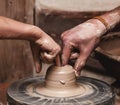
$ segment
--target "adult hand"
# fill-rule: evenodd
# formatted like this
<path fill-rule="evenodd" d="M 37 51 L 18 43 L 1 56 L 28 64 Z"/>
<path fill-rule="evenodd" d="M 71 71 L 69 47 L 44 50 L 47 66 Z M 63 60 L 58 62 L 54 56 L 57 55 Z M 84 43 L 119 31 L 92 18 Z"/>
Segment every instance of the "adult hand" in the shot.
<path fill-rule="evenodd" d="M 67 64 L 70 59 L 74 59 L 77 58 L 77 59 L 74 66 L 76 76 L 79 76 L 80 74 L 80 72 L 82 68 L 85 64 L 87 59 L 91 52 L 98 43 L 100 39 L 100 36 L 104 34 L 106 32 L 106 28 L 103 23 L 102 24 L 99 20 L 95 19 L 91 19 L 87 21 L 69 30 L 64 32 L 61 36 L 63 43 L 62 60 L 62 64 L 65 65 Z M 78 51 L 79 49 L 79 53 L 74 52 L 73 54 L 72 51 L 75 47 Z"/>
<path fill-rule="evenodd" d="M 34 27 L 32 31 L 34 35 L 33 36 L 39 36 L 41 37 L 36 40 L 37 41 L 33 41 L 31 42 L 31 46 L 33 54 L 33 56 L 37 72 L 40 72 L 41 68 L 41 63 L 40 59 L 41 60 L 44 62 L 52 62 L 56 56 L 60 51 L 60 46 L 48 35 L 40 29 L 38 27 Z"/>
<path fill-rule="evenodd" d="M 33 54 L 33 57 L 34 59 L 37 72 L 39 72 L 41 68 L 40 58 L 41 56 L 41 60 L 46 61 L 44 62 L 49 62 L 53 60 L 56 56 L 59 53 L 60 49 L 59 45 L 49 36 L 39 28 L 33 25 L 23 23 L 16 21 L 15 20 L 0 16 L 0 39 L 16 39 L 27 40 L 31 41 L 31 45 Z"/>

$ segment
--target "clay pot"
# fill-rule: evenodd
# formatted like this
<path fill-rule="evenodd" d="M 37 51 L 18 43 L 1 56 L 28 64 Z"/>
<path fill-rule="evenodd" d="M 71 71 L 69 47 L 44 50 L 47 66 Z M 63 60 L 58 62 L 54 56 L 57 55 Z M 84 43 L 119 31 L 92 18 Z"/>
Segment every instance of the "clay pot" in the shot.
<path fill-rule="evenodd" d="M 115 99 L 114 95 L 115 95 L 111 87 L 107 84 L 101 81 L 94 79 L 86 77 L 76 78 L 78 79 L 75 78 L 74 69 L 69 65 L 68 65 L 61 67 L 53 66 L 48 69 L 45 79 L 44 77 L 37 77 L 25 79 L 18 81 L 12 84 L 9 88 L 7 93 L 9 105 L 64 105 L 62 104 L 67 105 L 114 105 L 114 99 Z"/>

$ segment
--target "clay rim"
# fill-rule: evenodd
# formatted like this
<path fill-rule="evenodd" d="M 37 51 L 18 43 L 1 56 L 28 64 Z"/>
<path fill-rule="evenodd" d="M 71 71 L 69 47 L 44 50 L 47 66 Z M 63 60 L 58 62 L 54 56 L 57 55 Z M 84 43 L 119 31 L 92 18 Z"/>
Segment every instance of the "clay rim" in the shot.
<path fill-rule="evenodd" d="M 120 62 L 120 56 L 118 55 L 114 55 L 101 48 L 99 45 L 95 50 L 96 53 L 99 53 L 106 56 L 107 57 L 114 60 L 118 62 Z M 102 37 L 102 40 L 111 39 L 116 38 L 120 38 L 120 32 L 115 32 L 117 33 L 112 33 Z"/>

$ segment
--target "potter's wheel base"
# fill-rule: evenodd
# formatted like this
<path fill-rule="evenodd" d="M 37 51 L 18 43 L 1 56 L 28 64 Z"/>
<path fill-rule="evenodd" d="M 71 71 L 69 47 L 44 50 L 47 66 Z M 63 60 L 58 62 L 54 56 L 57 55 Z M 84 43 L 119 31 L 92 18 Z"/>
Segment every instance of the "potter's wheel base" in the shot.
<path fill-rule="evenodd" d="M 57 97 L 45 95 L 40 93 L 42 92 L 38 91 L 37 92 L 37 88 L 39 84 L 44 82 L 44 77 L 37 77 L 35 78 L 30 78 L 21 80 L 12 84 L 9 88 L 7 93 L 8 99 L 8 101 L 9 105 L 114 105 L 114 94 L 110 86 L 107 84 L 101 81 L 94 79 L 86 77 L 81 77 L 77 79 L 77 83 L 84 84 L 84 86 L 87 86 L 87 88 L 89 91 L 84 94 L 80 92 L 81 93 L 73 96 L 61 97 L 59 97 L 59 92 L 57 96 Z M 33 88 L 30 88 L 31 87 Z"/>

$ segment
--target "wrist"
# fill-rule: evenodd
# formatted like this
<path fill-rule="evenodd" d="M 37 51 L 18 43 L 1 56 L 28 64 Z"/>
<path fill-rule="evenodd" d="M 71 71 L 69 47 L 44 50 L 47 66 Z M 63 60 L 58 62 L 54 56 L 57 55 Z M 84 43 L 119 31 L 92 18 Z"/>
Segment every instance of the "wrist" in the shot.
<path fill-rule="evenodd" d="M 106 28 L 106 32 L 110 30 L 110 26 L 109 25 L 106 21 L 105 19 L 100 16 L 95 17 L 93 18 L 96 19 L 100 21 L 105 27 Z"/>
<path fill-rule="evenodd" d="M 117 8 L 105 14 L 100 16 L 102 18 L 109 24 L 110 28 L 109 30 L 113 29 L 119 22 L 120 24 L 120 7 L 118 8 Z"/>
<path fill-rule="evenodd" d="M 29 28 L 28 26 L 27 33 L 29 36 L 28 35 L 28 40 L 35 41 L 41 38 L 43 33 L 43 32 L 39 27 L 32 25 L 31 24 Z"/>
<path fill-rule="evenodd" d="M 87 23 L 91 23 L 92 24 L 94 28 L 94 32 L 97 37 L 100 37 L 106 33 L 107 31 L 105 26 L 100 20 L 96 19 L 92 18 L 94 19 L 91 19 L 85 22 Z"/>

